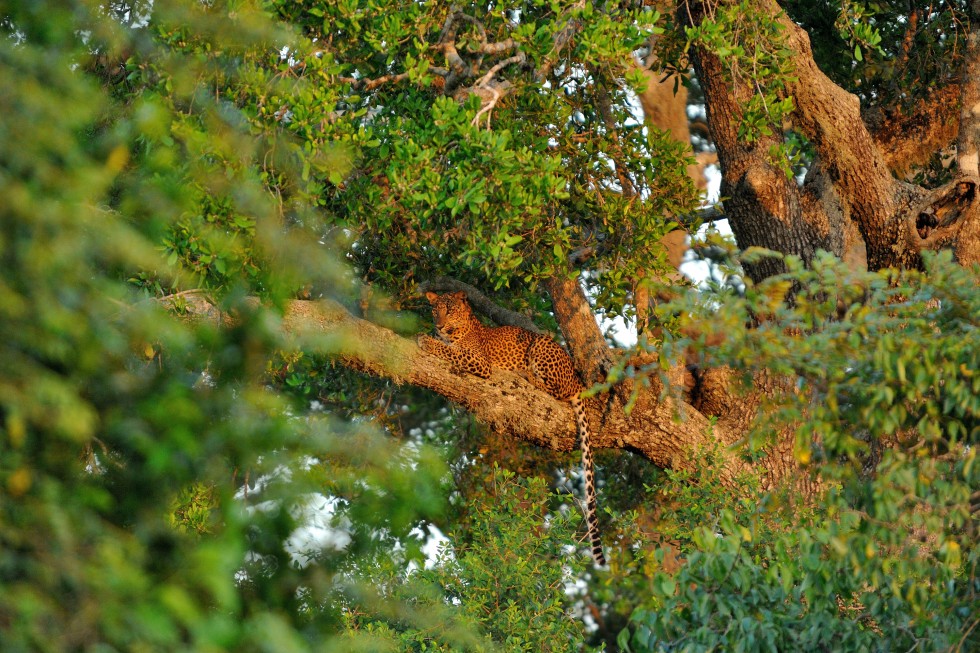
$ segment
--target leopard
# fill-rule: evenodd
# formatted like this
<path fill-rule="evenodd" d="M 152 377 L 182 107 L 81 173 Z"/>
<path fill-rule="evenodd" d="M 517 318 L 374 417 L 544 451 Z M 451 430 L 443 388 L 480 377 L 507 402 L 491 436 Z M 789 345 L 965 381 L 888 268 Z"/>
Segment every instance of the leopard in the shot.
<path fill-rule="evenodd" d="M 582 456 L 585 484 L 585 515 L 592 556 L 598 566 L 606 565 L 598 525 L 597 506 L 591 432 L 582 396 L 584 389 L 569 355 L 563 347 L 551 338 L 516 326 L 487 327 L 476 317 L 464 291 L 442 294 L 426 291 L 425 296 L 431 306 L 437 338 L 426 335 L 419 336 L 418 343 L 423 350 L 449 363 L 455 373 L 468 373 L 484 379 L 490 378 L 492 370 L 514 371 L 524 376 L 536 386 L 560 401 L 568 402 L 574 413 Z"/>

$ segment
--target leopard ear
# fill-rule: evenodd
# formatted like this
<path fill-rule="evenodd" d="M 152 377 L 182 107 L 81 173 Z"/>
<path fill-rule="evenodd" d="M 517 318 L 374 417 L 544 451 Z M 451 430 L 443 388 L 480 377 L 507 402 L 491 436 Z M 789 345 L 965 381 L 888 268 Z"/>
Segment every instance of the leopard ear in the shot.
<path fill-rule="evenodd" d="M 457 299 L 465 301 L 467 300 L 467 296 L 465 292 L 466 291 L 457 291 L 453 293 L 451 295 Z"/>
<path fill-rule="evenodd" d="M 433 292 L 429 291 L 426 291 L 428 292 L 425 292 L 425 296 L 430 303 L 434 303 L 438 299 L 439 295 Z"/>

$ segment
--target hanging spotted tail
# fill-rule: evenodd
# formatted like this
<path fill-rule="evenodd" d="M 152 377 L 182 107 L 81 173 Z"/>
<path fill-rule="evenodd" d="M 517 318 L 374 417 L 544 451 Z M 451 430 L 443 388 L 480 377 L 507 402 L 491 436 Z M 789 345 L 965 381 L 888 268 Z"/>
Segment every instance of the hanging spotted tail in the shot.
<path fill-rule="evenodd" d="M 598 523 L 596 493 L 590 432 L 583 403 L 580 397 L 576 394 L 568 399 L 575 415 L 582 454 L 582 460 L 585 478 L 585 509 L 588 535 L 591 543 L 592 555 L 596 563 L 601 566 L 606 565 L 599 532 Z"/>

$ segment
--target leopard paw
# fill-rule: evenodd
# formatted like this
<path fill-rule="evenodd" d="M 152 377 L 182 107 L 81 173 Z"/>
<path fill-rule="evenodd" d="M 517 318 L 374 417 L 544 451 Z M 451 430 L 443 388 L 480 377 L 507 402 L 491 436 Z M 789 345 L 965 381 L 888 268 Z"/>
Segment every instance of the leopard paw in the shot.
<path fill-rule="evenodd" d="M 424 351 L 437 355 L 442 351 L 443 343 L 425 334 L 419 334 L 416 338 L 416 344 Z"/>

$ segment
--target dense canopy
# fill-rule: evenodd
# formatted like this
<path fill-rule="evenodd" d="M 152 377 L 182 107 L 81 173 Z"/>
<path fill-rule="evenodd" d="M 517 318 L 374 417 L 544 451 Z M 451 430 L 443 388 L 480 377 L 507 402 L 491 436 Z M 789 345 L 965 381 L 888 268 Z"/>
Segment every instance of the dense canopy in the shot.
<path fill-rule="evenodd" d="M 0 594 L 0 647 L 5 651 L 710 651 L 968 651 L 980 647 L 977 521 L 980 510 L 980 3 L 974 1 L 562 0 L 493 3 L 326 0 L 151 1 L 0 2 Z M 463 291 L 483 320 L 553 334 L 567 349 L 582 380 L 597 456 L 600 529 L 609 565 L 591 565 L 579 502 L 583 479 L 572 409 L 517 373 L 470 376 L 416 346 L 416 335 L 432 330 L 426 291 Z M 701 261 L 708 277 L 693 281 L 677 272 L 680 261 Z M 720 198 L 704 192 L 711 175 L 720 176 Z"/>

